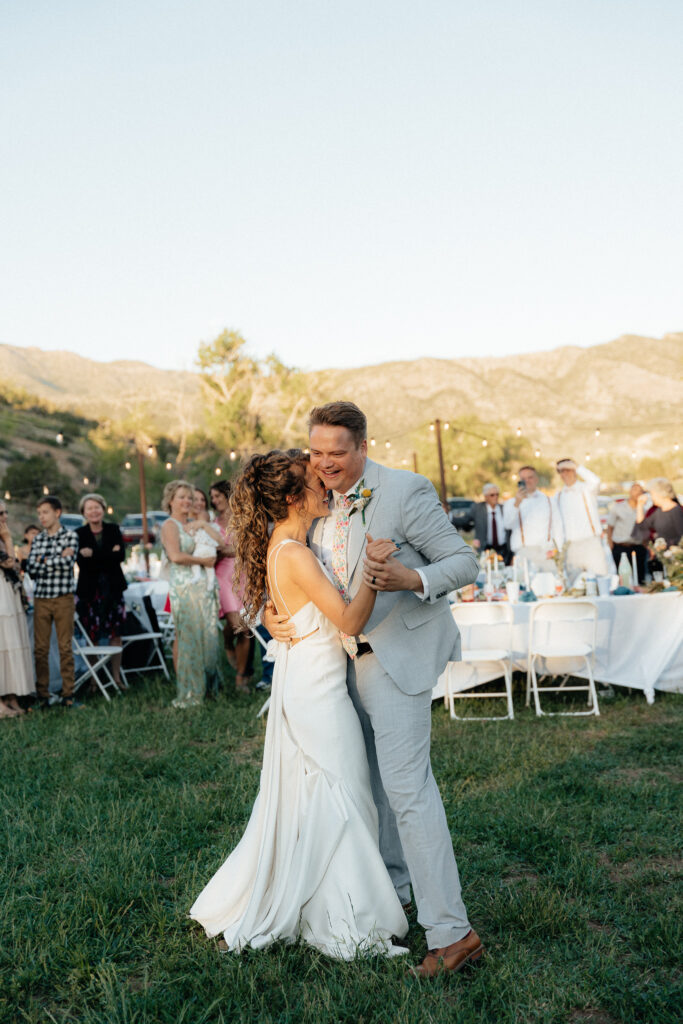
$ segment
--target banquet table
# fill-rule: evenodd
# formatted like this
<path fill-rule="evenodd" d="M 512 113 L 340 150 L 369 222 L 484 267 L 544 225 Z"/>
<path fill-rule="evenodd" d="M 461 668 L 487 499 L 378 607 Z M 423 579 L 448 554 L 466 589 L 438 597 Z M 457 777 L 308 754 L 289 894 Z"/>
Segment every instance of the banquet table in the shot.
<path fill-rule="evenodd" d="M 611 595 L 587 599 L 596 605 L 598 613 L 594 675 L 597 682 L 642 690 L 649 705 L 655 701 L 655 690 L 683 693 L 683 593 L 677 591 L 655 594 Z M 513 667 L 526 672 L 527 664 L 529 615 L 534 602 L 510 604 L 513 614 L 512 639 Z M 481 683 L 499 677 L 499 671 L 489 663 L 471 668 L 471 680 Z M 567 662 L 564 666 L 552 664 L 553 674 L 568 672 L 584 679 L 587 673 L 576 663 Z M 433 699 L 443 698 L 445 691 L 445 672 L 439 678 L 433 692 Z"/>

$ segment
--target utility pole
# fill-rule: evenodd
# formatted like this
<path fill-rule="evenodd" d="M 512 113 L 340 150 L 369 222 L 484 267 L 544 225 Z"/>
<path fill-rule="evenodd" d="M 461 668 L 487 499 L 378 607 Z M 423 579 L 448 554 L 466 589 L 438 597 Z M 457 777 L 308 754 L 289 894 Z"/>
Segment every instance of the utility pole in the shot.
<path fill-rule="evenodd" d="M 148 548 L 149 536 L 147 514 L 146 488 L 144 466 L 144 456 L 142 450 L 139 445 L 136 445 L 138 459 L 139 473 L 139 482 L 141 513 L 142 521 L 142 540 L 145 563 L 149 570 L 149 553 Z"/>
<path fill-rule="evenodd" d="M 441 421 L 437 418 L 434 422 L 438 456 L 440 477 L 440 487 L 442 504 L 445 510 L 448 508 L 447 503 L 447 497 L 443 456 L 441 437 Z"/>

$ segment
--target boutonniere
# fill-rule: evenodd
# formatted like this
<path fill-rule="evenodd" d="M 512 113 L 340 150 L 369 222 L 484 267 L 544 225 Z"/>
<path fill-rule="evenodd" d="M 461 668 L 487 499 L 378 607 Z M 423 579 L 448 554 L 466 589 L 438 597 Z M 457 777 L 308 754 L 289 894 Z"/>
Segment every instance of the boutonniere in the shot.
<path fill-rule="evenodd" d="M 349 512 L 349 516 L 353 515 L 355 511 L 361 511 L 363 525 L 365 525 L 365 509 L 371 500 L 373 493 L 373 489 L 364 486 L 364 478 L 359 483 L 357 490 L 348 496 L 352 502 Z"/>

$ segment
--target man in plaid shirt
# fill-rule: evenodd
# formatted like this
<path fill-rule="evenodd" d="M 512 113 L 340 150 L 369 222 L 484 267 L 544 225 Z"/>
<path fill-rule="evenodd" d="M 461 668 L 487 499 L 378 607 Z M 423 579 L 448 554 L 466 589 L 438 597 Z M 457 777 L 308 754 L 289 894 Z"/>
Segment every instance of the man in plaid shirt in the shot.
<path fill-rule="evenodd" d="M 47 707 L 49 695 L 49 652 L 52 624 L 54 620 L 58 641 L 62 682 L 62 704 L 67 707 L 73 707 L 74 667 L 72 644 L 74 624 L 75 590 L 74 567 L 78 550 L 78 538 L 76 533 L 63 527 L 60 522 L 62 507 L 60 500 L 52 495 L 45 497 L 38 505 L 37 512 L 42 530 L 33 540 L 26 569 L 35 583 L 34 616 L 34 650 L 38 701 L 42 707 Z"/>

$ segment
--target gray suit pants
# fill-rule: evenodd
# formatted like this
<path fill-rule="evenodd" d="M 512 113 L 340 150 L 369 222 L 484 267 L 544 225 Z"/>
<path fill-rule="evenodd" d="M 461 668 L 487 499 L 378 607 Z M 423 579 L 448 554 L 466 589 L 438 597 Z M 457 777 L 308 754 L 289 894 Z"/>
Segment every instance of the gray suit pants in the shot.
<path fill-rule="evenodd" d="M 383 669 L 374 654 L 369 653 L 349 663 L 347 681 L 350 695 L 361 720 L 369 761 L 373 793 L 379 816 L 381 853 L 401 901 L 406 904 L 410 896 L 409 885 L 411 881 L 420 924 L 425 930 L 429 949 L 446 946 L 464 937 L 470 928 L 462 897 L 459 876 L 442 801 L 430 765 L 431 689 L 417 695 L 405 695 Z"/>

